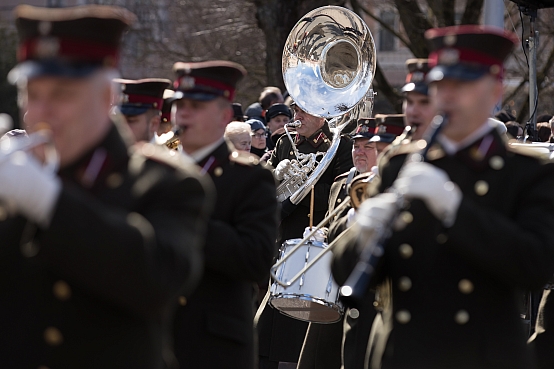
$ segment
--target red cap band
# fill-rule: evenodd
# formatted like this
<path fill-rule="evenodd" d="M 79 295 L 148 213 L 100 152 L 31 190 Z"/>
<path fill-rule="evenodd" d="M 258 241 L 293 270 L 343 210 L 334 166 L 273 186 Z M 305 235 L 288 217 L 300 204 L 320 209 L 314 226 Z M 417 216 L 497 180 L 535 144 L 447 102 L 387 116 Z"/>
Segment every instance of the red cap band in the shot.
<path fill-rule="evenodd" d="M 374 134 L 380 134 L 387 133 L 397 135 L 397 136 L 403 133 L 404 129 L 404 127 L 402 127 L 394 125 L 390 125 L 382 124 L 383 125 L 378 125 L 375 129 Z M 381 127 L 385 127 L 385 132 L 383 132 L 383 128 Z"/>
<path fill-rule="evenodd" d="M 235 89 L 231 86 L 225 84 L 221 82 L 215 80 L 187 75 L 185 75 L 177 80 L 174 84 L 174 88 L 182 91 L 193 90 L 198 90 L 204 92 L 216 94 L 224 97 L 231 101 L 234 99 Z"/>
<path fill-rule="evenodd" d="M 19 62 L 31 59 L 45 59 L 59 57 L 59 56 L 66 57 L 76 60 L 88 61 L 101 63 L 107 66 L 116 66 L 119 59 L 118 46 L 111 46 L 95 43 L 56 37 L 39 37 L 26 40 L 19 48 L 18 53 Z"/>
<path fill-rule="evenodd" d="M 498 65 L 502 66 L 503 62 L 498 59 L 471 49 L 457 48 L 452 48 L 457 54 L 457 60 L 453 60 L 451 64 L 464 63 L 471 63 L 480 64 L 486 66 Z M 441 49 L 437 51 L 433 51 L 429 56 L 429 66 L 433 67 L 444 64 L 448 65 L 450 63 L 441 62 L 441 57 L 443 52 L 450 49 Z"/>
<path fill-rule="evenodd" d="M 141 104 L 150 105 L 155 109 L 161 110 L 163 103 L 163 98 L 160 98 L 151 96 L 132 94 L 126 94 L 127 98 L 124 103 L 135 104 Z"/>

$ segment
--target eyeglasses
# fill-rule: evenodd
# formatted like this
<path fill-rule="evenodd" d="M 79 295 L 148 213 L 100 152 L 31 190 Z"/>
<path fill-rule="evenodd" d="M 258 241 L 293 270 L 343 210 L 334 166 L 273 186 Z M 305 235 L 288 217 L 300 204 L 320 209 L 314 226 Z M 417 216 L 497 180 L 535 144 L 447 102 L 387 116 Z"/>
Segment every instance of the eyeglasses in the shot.
<path fill-rule="evenodd" d="M 267 138 L 267 133 L 258 133 L 254 134 L 253 132 L 252 137 L 254 137 L 259 139 L 266 138 Z"/>

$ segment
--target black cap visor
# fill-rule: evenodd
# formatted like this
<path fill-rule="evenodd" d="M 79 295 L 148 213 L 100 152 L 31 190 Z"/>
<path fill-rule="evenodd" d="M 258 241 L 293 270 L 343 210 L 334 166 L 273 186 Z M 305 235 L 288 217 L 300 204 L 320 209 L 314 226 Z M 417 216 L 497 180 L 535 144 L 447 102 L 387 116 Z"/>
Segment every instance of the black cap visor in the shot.
<path fill-rule="evenodd" d="M 86 63 L 71 63 L 57 59 L 49 59 L 37 61 L 31 60 L 20 63 L 11 70 L 8 75 L 8 81 L 14 85 L 21 81 L 25 81 L 29 79 L 47 76 L 71 78 L 86 78 L 96 71 L 101 68 L 102 65 Z"/>
<path fill-rule="evenodd" d="M 401 90 L 403 93 L 412 92 L 416 92 L 424 95 L 428 95 L 428 87 L 426 83 L 423 82 L 413 83 L 414 82 L 406 84 Z"/>
<path fill-rule="evenodd" d="M 192 90 L 186 91 L 176 91 L 173 97 L 169 98 L 169 101 L 172 102 L 183 99 L 189 99 L 199 101 L 210 101 L 216 98 L 221 96 L 221 95 L 210 93 L 204 91 Z"/>

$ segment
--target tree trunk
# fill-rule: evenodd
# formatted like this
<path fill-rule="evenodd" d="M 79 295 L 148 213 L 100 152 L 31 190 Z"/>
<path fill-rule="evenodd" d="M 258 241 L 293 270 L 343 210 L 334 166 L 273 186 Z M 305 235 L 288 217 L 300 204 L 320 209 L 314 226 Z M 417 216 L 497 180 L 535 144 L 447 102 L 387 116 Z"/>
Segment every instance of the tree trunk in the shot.
<path fill-rule="evenodd" d="M 256 17 L 258 21 L 258 26 L 264 31 L 266 42 L 266 63 L 267 85 L 276 86 L 284 90 L 284 84 L 282 76 L 282 54 L 286 39 L 291 30 L 301 17 L 312 10 L 325 5 L 335 5 L 344 6 L 346 0 L 252 0 L 257 8 Z"/>

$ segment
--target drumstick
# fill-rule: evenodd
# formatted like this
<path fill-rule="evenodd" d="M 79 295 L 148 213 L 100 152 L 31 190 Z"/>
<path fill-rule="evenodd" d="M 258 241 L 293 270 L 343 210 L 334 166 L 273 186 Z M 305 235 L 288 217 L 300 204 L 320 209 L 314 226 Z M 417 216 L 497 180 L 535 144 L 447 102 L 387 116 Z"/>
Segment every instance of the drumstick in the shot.
<path fill-rule="evenodd" d="M 312 185 L 311 188 L 311 193 L 310 208 L 309 227 L 311 232 L 313 226 L 313 222 L 314 204 L 314 185 Z"/>

